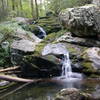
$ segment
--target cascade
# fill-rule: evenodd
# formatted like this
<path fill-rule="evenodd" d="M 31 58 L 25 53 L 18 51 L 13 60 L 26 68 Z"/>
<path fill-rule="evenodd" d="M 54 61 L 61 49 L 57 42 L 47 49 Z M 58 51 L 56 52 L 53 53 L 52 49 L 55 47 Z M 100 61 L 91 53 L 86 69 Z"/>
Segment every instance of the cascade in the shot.
<path fill-rule="evenodd" d="M 61 75 L 67 77 L 65 78 L 70 78 L 72 73 L 71 62 L 69 58 L 69 53 L 67 51 L 65 55 L 64 53 L 64 56 L 61 62 L 62 64 L 62 71 Z"/>
<path fill-rule="evenodd" d="M 46 33 L 44 29 L 40 26 L 37 26 L 40 31 L 39 36 L 38 34 L 39 39 L 40 37 L 41 39 L 46 37 Z"/>
<path fill-rule="evenodd" d="M 42 54 L 43 56 L 51 54 L 55 55 L 55 56 L 59 55 L 62 57 L 59 58 L 60 60 L 61 65 L 62 69 L 61 76 L 59 77 L 66 79 L 77 79 L 75 78 L 81 79 L 82 77 L 83 76 L 79 73 L 72 72 L 71 60 L 70 59 L 68 50 L 66 50 L 66 48 L 63 44 L 57 43 L 59 44 L 49 44 L 45 46 L 42 52 Z"/>
<path fill-rule="evenodd" d="M 82 79 L 82 74 L 78 73 L 72 72 L 72 68 L 71 63 L 69 56 L 69 52 L 67 51 L 64 55 L 62 59 L 61 58 L 62 70 L 61 76 L 66 78 L 67 79 L 73 79 L 71 78 L 76 79 L 74 78 Z"/>

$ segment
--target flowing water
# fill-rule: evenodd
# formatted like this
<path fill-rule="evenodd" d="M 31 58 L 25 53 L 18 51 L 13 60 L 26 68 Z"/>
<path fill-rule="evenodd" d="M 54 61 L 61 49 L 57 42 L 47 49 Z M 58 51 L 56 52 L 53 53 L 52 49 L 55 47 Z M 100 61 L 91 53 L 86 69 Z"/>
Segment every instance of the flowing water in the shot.
<path fill-rule="evenodd" d="M 51 54 L 52 55 L 53 54 L 54 55 L 58 55 L 62 56 L 60 59 L 62 67 L 61 65 L 62 69 L 62 71 L 61 75 L 58 79 L 60 78 L 61 80 L 61 78 L 65 80 L 65 81 L 70 79 L 71 80 L 82 79 L 82 75 L 79 73 L 72 72 L 72 70 L 71 61 L 69 57 L 69 53 L 65 46 L 63 44 L 60 43 L 56 44 L 49 44 L 45 46 L 42 52 L 42 54 L 43 56 Z"/>
<path fill-rule="evenodd" d="M 3 91 L 4 92 L 0 91 L 0 97 L 4 97 L 0 100 L 54 100 L 54 98 L 57 92 L 58 93 L 61 89 L 68 88 L 75 88 L 80 89 L 84 91 L 95 92 L 96 94 L 95 89 L 98 87 L 100 87 L 100 84 L 94 80 L 91 82 L 92 81 L 82 79 L 82 75 L 81 74 L 72 72 L 71 63 L 69 56 L 69 52 L 60 44 L 54 45 L 56 44 L 50 45 L 49 43 L 49 46 L 46 46 L 44 51 L 43 52 L 44 55 L 50 54 L 54 53 L 53 54 L 57 53 L 55 54 L 62 54 L 63 52 L 63 55 L 61 59 L 62 69 L 62 71 L 61 76 L 57 77 L 55 77 L 44 82 L 37 83 L 35 84 L 31 84 L 13 93 L 12 91 L 13 91 L 17 88 L 19 87 L 20 84 L 18 84 L 18 86 L 14 86 L 9 88 L 8 89 Z M 5 94 L 9 94 L 7 93 L 11 92 L 11 94 L 7 95 Z"/>
<path fill-rule="evenodd" d="M 12 92 L 12 91 L 13 91 L 17 88 L 19 87 L 20 84 L 18 84 L 18 86 L 15 86 L 11 88 L 6 88 L 8 89 L 4 91 L 7 91 L 2 93 L 2 91 L 0 91 L 0 97 L 4 96 L 2 99 L 0 99 L 1 100 L 54 100 L 54 98 L 56 94 L 57 93 L 62 89 L 71 87 L 72 85 L 75 88 L 80 89 L 84 91 L 87 91 L 91 93 L 93 92 L 96 93 L 96 89 L 99 89 L 100 87 L 100 85 L 98 81 L 97 83 L 94 79 L 92 82 L 88 80 L 87 81 L 85 80 L 81 80 L 69 82 L 65 82 L 61 80 L 57 81 L 58 80 L 51 80 L 51 83 L 50 81 L 48 82 L 37 83 L 35 84 L 31 84 L 15 92 Z M 13 93 L 9 94 L 11 95 L 5 96 L 5 95 L 11 92 Z"/>
<path fill-rule="evenodd" d="M 38 35 L 39 39 L 40 37 L 41 39 L 46 37 L 46 32 L 41 26 L 37 26 L 40 31 L 40 33 Z"/>

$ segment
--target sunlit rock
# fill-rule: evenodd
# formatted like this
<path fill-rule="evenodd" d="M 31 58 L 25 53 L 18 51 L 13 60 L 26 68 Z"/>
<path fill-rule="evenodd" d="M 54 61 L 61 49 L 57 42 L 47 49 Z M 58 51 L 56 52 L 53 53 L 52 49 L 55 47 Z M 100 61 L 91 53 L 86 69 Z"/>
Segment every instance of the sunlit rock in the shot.
<path fill-rule="evenodd" d="M 60 20 L 61 21 L 63 26 L 67 29 L 69 29 L 72 33 L 72 34 L 83 37 L 90 36 L 98 36 L 100 32 L 100 8 L 98 6 L 94 5 L 90 4 L 92 5 L 87 5 L 79 7 L 71 8 L 66 9 L 64 10 L 59 14 Z"/>

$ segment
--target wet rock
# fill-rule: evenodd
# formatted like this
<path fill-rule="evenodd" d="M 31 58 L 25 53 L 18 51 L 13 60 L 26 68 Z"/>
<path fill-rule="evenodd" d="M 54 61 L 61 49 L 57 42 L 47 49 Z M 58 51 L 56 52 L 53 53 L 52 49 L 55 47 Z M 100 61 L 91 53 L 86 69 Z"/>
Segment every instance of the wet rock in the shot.
<path fill-rule="evenodd" d="M 47 34 L 54 33 L 52 32 L 57 32 L 61 30 L 61 26 L 57 17 L 49 17 L 45 18 L 39 19 L 37 23 L 34 23 L 26 26 L 25 29 L 34 33 L 35 33 L 36 36 L 40 33 L 39 30 L 40 29 L 36 26 L 39 26 L 43 28 Z"/>
<path fill-rule="evenodd" d="M 1 81 L 0 83 L 0 87 L 7 85 L 11 82 L 7 81 Z"/>
<path fill-rule="evenodd" d="M 94 48 L 90 48 L 88 49 L 84 52 L 82 57 L 84 58 L 82 59 L 85 59 L 84 65 L 91 65 L 89 66 L 93 69 L 91 70 L 95 69 L 93 70 L 100 70 L 100 48 L 96 47 L 92 47 Z"/>
<path fill-rule="evenodd" d="M 77 36 L 85 37 L 92 36 L 90 37 L 95 36 L 97 37 L 100 32 L 100 8 L 98 6 L 94 5 L 86 5 L 84 6 L 73 8 L 69 8 L 65 10 L 64 10 L 59 14 L 61 22 L 62 22 L 63 26 L 70 30 L 73 34 Z"/>
<path fill-rule="evenodd" d="M 48 57 L 42 57 L 30 56 L 26 56 L 25 58 L 24 56 L 23 62 L 21 64 L 22 76 L 25 77 L 40 78 L 45 78 L 50 77 L 59 76 L 61 72 L 61 67 L 60 67 L 58 62 L 57 64 L 57 58 L 55 57 L 50 56 Z M 53 60 L 50 59 L 54 58 L 53 59 Z"/>
<path fill-rule="evenodd" d="M 100 100 L 100 87 L 95 89 L 97 90 L 96 91 L 92 93 L 93 98 L 96 100 Z"/>
<path fill-rule="evenodd" d="M 93 100 L 91 98 L 91 94 L 81 92 L 81 91 L 75 88 L 66 88 L 68 89 L 64 89 L 60 91 L 57 95 L 55 100 Z"/>

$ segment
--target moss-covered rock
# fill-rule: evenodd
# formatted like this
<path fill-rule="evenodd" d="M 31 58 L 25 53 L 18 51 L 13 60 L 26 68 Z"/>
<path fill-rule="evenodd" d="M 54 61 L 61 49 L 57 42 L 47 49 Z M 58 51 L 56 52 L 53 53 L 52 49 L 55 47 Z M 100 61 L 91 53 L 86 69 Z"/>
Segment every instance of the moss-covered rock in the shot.
<path fill-rule="evenodd" d="M 100 30 L 100 24 L 99 26 L 100 21 L 99 23 L 100 17 L 99 18 L 100 14 L 100 9 L 97 5 L 89 4 L 91 5 L 80 6 L 82 7 L 69 8 L 61 12 L 59 16 L 60 16 L 60 19 L 64 27 L 66 27 L 66 29 L 69 29 L 74 35 L 82 37 L 97 37 L 99 35 L 100 31 L 99 28 Z"/>
<path fill-rule="evenodd" d="M 94 47 L 92 48 L 88 48 L 90 49 L 85 50 L 81 56 L 82 59 L 83 57 L 83 62 L 82 60 L 81 65 L 83 68 L 83 72 L 87 73 L 88 74 L 92 74 L 90 73 L 95 74 L 99 74 L 100 76 L 100 55 L 98 55 L 100 51 L 100 48 Z"/>
<path fill-rule="evenodd" d="M 37 35 L 41 32 L 40 31 L 38 27 L 39 26 L 43 28 L 47 34 L 48 34 L 55 32 L 59 32 L 57 31 L 61 30 L 61 26 L 57 18 L 55 17 L 46 17 L 48 18 L 39 19 L 36 24 L 29 24 L 25 26 L 24 24 L 23 27 L 24 29 L 32 32 L 36 35 Z"/>
<path fill-rule="evenodd" d="M 40 78 L 44 78 L 56 76 L 59 76 L 61 71 L 61 67 L 59 67 L 59 63 L 57 63 L 55 62 L 57 58 L 55 57 L 51 57 L 53 56 L 49 57 L 51 56 L 47 57 L 33 56 L 28 56 L 30 55 L 24 57 L 22 62 L 21 65 L 22 76 L 25 77 Z M 52 60 L 50 59 L 53 58 Z"/>

